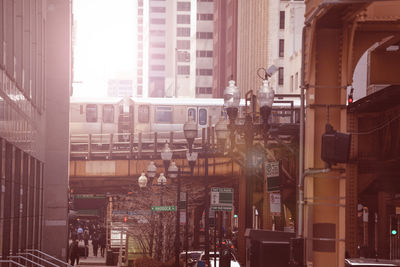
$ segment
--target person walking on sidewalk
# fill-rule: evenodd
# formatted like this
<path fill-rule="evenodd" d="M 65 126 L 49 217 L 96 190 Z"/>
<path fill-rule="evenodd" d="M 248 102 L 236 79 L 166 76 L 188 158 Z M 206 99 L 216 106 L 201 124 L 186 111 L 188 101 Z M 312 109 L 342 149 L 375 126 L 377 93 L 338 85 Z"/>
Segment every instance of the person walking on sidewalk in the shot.
<path fill-rule="evenodd" d="M 101 254 L 102 257 L 104 257 L 106 245 L 106 235 L 104 231 L 103 231 L 100 233 L 99 242 Z"/>
<path fill-rule="evenodd" d="M 92 237 L 93 254 L 93 255 L 97 257 L 98 248 L 99 244 L 99 237 L 97 233 L 95 231 Z"/>
<path fill-rule="evenodd" d="M 69 247 L 69 256 L 71 265 L 74 266 L 76 260 L 76 262 L 77 266 L 79 263 L 79 258 L 80 256 L 79 251 L 78 240 L 75 239 L 75 237 L 72 241 L 72 242 Z"/>

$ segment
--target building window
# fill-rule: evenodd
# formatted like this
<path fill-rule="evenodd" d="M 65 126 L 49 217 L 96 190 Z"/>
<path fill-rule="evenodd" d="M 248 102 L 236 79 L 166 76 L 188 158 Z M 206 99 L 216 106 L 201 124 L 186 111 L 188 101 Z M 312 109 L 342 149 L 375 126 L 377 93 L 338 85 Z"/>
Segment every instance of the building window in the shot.
<path fill-rule="evenodd" d="M 177 40 L 177 48 L 180 49 L 190 49 L 190 41 L 188 40 Z"/>
<path fill-rule="evenodd" d="M 103 122 L 106 123 L 113 123 L 114 121 L 114 106 L 110 105 L 104 105 L 103 108 Z"/>
<path fill-rule="evenodd" d="M 196 69 L 196 75 L 207 76 L 211 76 L 212 74 L 212 69 Z"/>
<path fill-rule="evenodd" d="M 158 13 L 165 13 L 165 7 L 160 7 L 156 6 L 158 7 L 151 7 L 151 12 Z"/>
<path fill-rule="evenodd" d="M 211 32 L 197 32 L 196 35 L 197 38 L 200 39 L 213 39 L 213 33 Z"/>
<path fill-rule="evenodd" d="M 138 15 L 143 15 L 143 10 L 144 9 L 140 8 L 138 10 Z"/>
<path fill-rule="evenodd" d="M 138 86 L 137 89 L 137 95 L 140 95 L 138 96 L 142 95 L 143 91 L 142 93 L 143 89 L 142 86 Z"/>
<path fill-rule="evenodd" d="M 140 123 L 148 123 L 149 121 L 149 106 L 147 105 L 139 105 L 138 110 L 138 119 Z M 138 94 L 139 92 L 139 86 L 138 88 Z"/>
<path fill-rule="evenodd" d="M 177 36 L 180 37 L 189 37 L 190 35 L 190 28 L 177 28 Z"/>
<path fill-rule="evenodd" d="M 157 71 L 161 71 L 165 70 L 165 66 L 161 65 L 152 65 L 151 68 L 151 70 Z"/>
<path fill-rule="evenodd" d="M 279 57 L 284 57 L 284 39 L 280 39 L 279 42 Z"/>
<path fill-rule="evenodd" d="M 190 24 L 190 15 L 177 15 L 177 23 L 180 24 Z"/>
<path fill-rule="evenodd" d="M 177 10 L 180 11 L 190 11 L 191 9 L 191 7 L 190 2 L 177 2 Z"/>
<path fill-rule="evenodd" d="M 181 75 L 189 75 L 190 73 L 190 66 L 178 66 L 178 74 Z"/>
<path fill-rule="evenodd" d="M 155 122 L 158 123 L 172 123 L 172 107 L 168 106 L 156 106 L 155 115 Z"/>
<path fill-rule="evenodd" d="M 201 50 L 197 50 L 196 53 L 196 57 L 213 57 L 213 51 Z"/>
<path fill-rule="evenodd" d="M 280 22 L 279 26 L 280 24 L 280 29 L 285 29 L 285 11 L 280 11 Z"/>
<path fill-rule="evenodd" d="M 165 24 L 165 19 L 158 18 L 154 18 L 150 20 L 150 23 L 153 24 Z"/>
<path fill-rule="evenodd" d="M 278 76 L 278 83 L 279 85 L 283 85 L 284 83 L 284 69 L 283 67 L 279 67 Z"/>
<path fill-rule="evenodd" d="M 194 108 L 189 108 L 188 111 L 188 118 L 192 117 L 195 122 L 197 122 L 196 111 L 196 109 Z"/>
<path fill-rule="evenodd" d="M 190 56 L 189 52 L 179 51 L 177 53 L 177 58 L 178 62 L 190 62 Z"/>
<path fill-rule="evenodd" d="M 206 21 L 212 21 L 213 19 L 213 14 L 197 14 L 197 20 Z"/>
<path fill-rule="evenodd" d="M 199 124 L 202 125 L 206 125 L 207 123 L 207 110 L 203 108 L 199 109 Z"/>
<path fill-rule="evenodd" d="M 86 106 L 86 121 L 89 122 L 97 122 L 97 105 L 95 104 L 89 104 L 87 105 Z"/>
<path fill-rule="evenodd" d="M 293 89 L 298 90 L 299 85 L 298 84 L 298 72 L 296 72 L 295 77 L 295 88 Z"/>
<path fill-rule="evenodd" d="M 291 75 L 290 78 L 290 92 L 293 92 L 294 81 L 293 80 L 293 75 Z"/>
<path fill-rule="evenodd" d="M 210 87 L 196 87 L 196 94 L 212 94 L 212 88 Z"/>

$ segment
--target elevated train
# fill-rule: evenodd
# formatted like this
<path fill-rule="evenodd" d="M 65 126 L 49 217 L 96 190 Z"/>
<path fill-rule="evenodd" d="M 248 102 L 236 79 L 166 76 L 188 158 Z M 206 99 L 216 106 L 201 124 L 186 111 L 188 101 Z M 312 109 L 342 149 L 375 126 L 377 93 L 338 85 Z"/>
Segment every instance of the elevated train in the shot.
<path fill-rule="evenodd" d="M 98 142 L 105 143 L 109 142 L 111 133 L 115 141 L 127 141 L 132 133 L 134 139 L 137 140 L 139 132 L 145 138 L 150 138 L 156 132 L 159 137 L 169 138 L 170 132 L 174 132 L 174 137 L 183 138 L 183 125 L 190 117 L 194 118 L 200 131 L 210 125 L 214 126 L 222 116 L 227 117 L 226 113 L 223 106 L 224 101 L 220 98 L 132 98 L 83 98 L 71 97 L 70 102 L 70 130 L 71 142 L 87 140 L 87 136 L 90 134 L 92 138 L 96 137 Z M 300 100 L 298 95 L 276 95 L 273 107 L 273 111 L 270 118 L 270 123 L 290 123 L 294 124 L 299 122 L 299 108 Z M 248 101 L 242 99 L 240 105 L 238 122 L 243 121 L 245 115 L 251 108 Z"/>

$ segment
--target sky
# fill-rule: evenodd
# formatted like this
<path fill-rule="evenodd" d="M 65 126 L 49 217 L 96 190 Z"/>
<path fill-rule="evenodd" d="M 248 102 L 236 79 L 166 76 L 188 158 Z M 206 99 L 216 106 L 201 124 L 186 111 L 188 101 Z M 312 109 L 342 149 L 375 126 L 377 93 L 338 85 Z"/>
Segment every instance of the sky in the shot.
<path fill-rule="evenodd" d="M 74 79 L 73 84 L 74 92 L 73 96 L 88 96 L 99 97 L 106 96 L 107 90 L 107 81 L 115 77 L 116 73 L 121 72 L 133 72 L 134 60 L 134 35 L 136 35 L 136 30 L 134 26 L 134 1 L 130 0 L 73 0 L 74 21 L 76 32 L 76 37 L 74 51 Z"/>

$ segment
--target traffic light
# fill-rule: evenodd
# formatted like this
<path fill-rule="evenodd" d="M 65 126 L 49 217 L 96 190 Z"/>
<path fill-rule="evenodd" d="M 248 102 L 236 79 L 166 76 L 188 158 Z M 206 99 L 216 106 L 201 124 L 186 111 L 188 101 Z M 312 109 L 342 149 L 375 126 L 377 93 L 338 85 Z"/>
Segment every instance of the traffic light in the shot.
<path fill-rule="evenodd" d="M 397 235 L 397 233 L 398 233 L 396 229 L 392 229 L 391 232 L 391 234 L 394 235 L 392 236 Z"/>
<path fill-rule="evenodd" d="M 353 93 L 354 89 L 353 86 L 350 90 L 350 92 L 348 96 L 348 104 L 352 104 L 353 102 Z"/>
<path fill-rule="evenodd" d="M 332 125 L 328 123 L 326 126 L 326 132 L 322 136 L 322 141 L 321 156 L 322 160 L 329 164 L 343 163 L 347 163 L 349 158 L 350 146 L 351 135 L 346 133 L 341 133 L 334 130 Z"/>
<path fill-rule="evenodd" d="M 127 222 L 127 216 L 124 216 L 124 222 Z"/>

